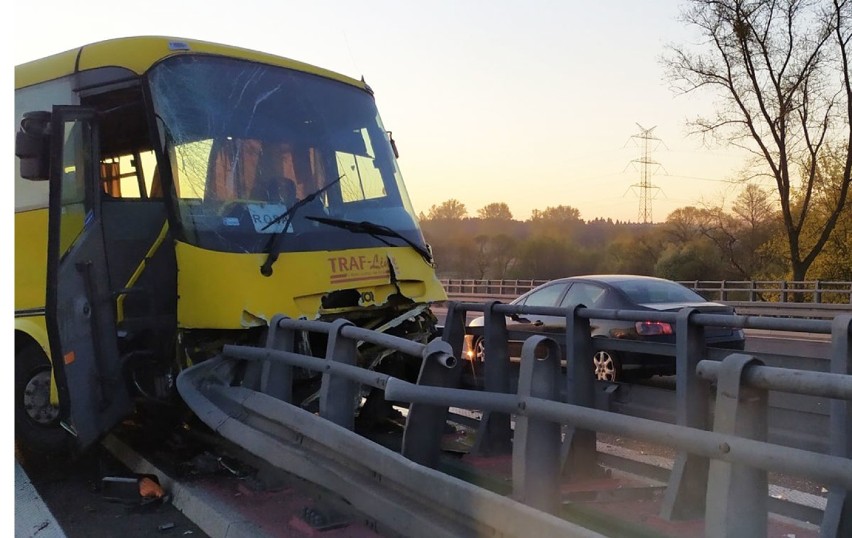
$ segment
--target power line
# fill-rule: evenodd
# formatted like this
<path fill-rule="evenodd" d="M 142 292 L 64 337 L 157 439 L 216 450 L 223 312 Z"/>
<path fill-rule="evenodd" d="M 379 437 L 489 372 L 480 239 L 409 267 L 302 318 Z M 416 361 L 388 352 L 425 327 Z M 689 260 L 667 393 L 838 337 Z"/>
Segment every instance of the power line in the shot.
<path fill-rule="evenodd" d="M 640 165 L 640 179 L 639 183 L 631 185 L 631 189 L 638 191 L 640 201 L 639 208 L 638 221 L 644 223 L 653 223 L 652 206 L 652 201 L 659 192 L 659 187 L 651 183 L 650 178 L 661 165 L 651 158 L 652 146 L 652 141 L 661 142 L 661 140 L 653 135 L 654 127 L 647 129 L 637 123 L 637 125 L 641 131 L 637 134 L 630 137 L 635 141 L 640 141 L 641 156 L 631 161 L 632 164 Z"/>

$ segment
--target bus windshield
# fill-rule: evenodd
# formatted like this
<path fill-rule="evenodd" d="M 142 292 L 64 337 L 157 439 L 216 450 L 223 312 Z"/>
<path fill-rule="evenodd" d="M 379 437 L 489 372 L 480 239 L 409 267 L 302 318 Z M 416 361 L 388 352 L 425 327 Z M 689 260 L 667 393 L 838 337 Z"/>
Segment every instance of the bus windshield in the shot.
<path fill-rule="evenodd" d="M 322 224 L 323 219 L 366 221 L 393 229 L 409 241 L 425 246 L 388 139 L 370 93 L 352 85 L 304 72 L 228 58 L 184 55 L 168 59 L 155 67 L 148 76 L 158 130 L 173 173 L 171 195 L 176 198 L 182 239 L 203 248 L 220 251 L 258 253 L 267 250 L 271 234 L 281 235 L 275 241 L 280 252 L 380 246 L 388 243 L 369 234 L 355 234 L 341 227 Z M 296 203 L 313 195 L 312 200 L 290 211 Z"/>

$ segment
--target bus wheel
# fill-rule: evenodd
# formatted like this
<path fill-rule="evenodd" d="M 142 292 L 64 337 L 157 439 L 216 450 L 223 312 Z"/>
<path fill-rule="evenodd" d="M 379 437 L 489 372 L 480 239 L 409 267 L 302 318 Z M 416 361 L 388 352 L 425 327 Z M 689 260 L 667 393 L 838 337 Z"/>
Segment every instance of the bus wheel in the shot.
<path fill-rule="evenodd" d="M 59 408 L 50 403 L 50 389 L 51 367 L 48 359 L 37 345 L 27 345 L 16 352 L 15 377 L 15 436 L 18 448 L 24 453 L 36 456 L 63 455 L 69 448 L 69 435 L 59 424 Z"/>

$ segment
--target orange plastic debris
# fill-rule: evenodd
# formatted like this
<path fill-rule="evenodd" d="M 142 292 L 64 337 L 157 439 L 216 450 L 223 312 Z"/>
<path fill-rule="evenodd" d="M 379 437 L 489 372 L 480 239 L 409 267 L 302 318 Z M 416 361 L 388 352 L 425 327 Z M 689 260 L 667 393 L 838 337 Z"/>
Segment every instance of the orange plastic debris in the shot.
<path fill-rule="evenodd" d="M 163 489 L 157 482 L 152 479 L 144 476 L 139 482 L 139 493 L 144 498 L 162 498 L 165 494 Z"/>

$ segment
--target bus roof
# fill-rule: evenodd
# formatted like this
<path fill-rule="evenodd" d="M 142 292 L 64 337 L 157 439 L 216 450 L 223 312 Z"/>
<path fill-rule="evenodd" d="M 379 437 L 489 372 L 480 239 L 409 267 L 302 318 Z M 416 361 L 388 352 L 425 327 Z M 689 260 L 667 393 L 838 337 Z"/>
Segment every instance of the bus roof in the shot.
<path fill-rule="evenodd" d="M 160 36 L 138 36 L 113 39 L 94 43 L 19 65 L 15 69 L 15 87 L 18 89 L 70 75 L 82 71 L 103 67 L 119 67 L 128 69 L 140 75 L 162 59 L 179 54 L 208 54 L 248 60 L 266 64 L 279 66 L 310 73 L 344 82 L 365 89 L 369 89 L 365 83 L 343 75 L 308 64 L 262 52 L 231 46 L 195 40 Z"/>

